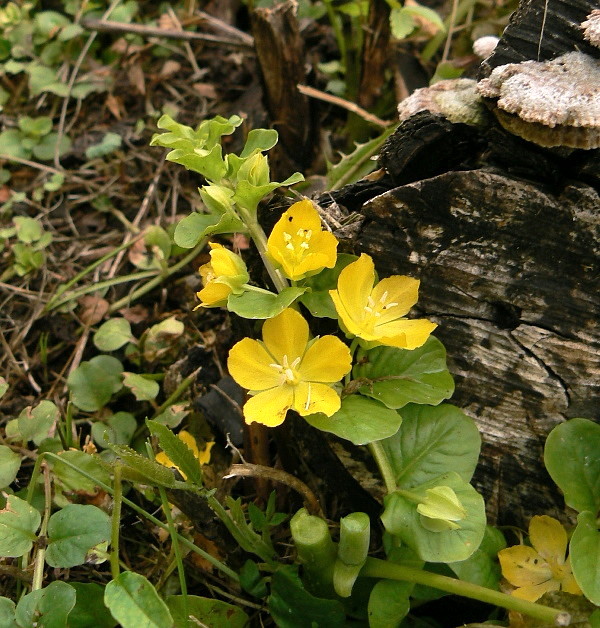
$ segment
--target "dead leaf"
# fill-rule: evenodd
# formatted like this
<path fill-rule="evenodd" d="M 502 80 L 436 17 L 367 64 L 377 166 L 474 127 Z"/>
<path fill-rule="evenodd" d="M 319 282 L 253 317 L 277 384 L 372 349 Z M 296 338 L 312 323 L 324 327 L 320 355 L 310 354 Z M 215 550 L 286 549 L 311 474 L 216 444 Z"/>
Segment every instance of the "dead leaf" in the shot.
<path fill-rule="evenodd" d="M 101 321 L 109 309 L 109 305 L 108 301 L 98 296 L 92 295 L 83 295 L 78 301 L 80 308 L 79 316 L 82 322 L 87 325 L 94 325 Z"/>
<path fill-rule="evenodd" d="M 4 203 L 4 202 L 8 201 L 12 193 L 9 187 L 7 186 L 3 185 L 5 186 L 0 186 L 0 203 Z"/>
<path fill-rule="evenodd" d="M 201 96 L 205 98 L 213 100 L 217 98 L 217 93 L 214 85 L 210 83 L 199 82 L 193 84 L 193 89 Z"/>
<path fill-rule="evenodd" d="M 122 316 L 132 324 L 138 324 L 142 322 L 147 321 L 149 316 L 149 309 L 139 303 L 129 308 L 124 308 L 118 311 Z"/>
<path fill-rule="evenodd" d="M 124 112 L 124 108 L 122 100 L 118 98 L 111 93 L 109 93 L 106 98 L 105 104 L 113 116 L 119 121 L 122 117 Z"/>
<path fill-rule="evenodd" d="M 128 253 L 128 259 L 134 266 L 139 267 L 145 264 L 151 256 L 151 253 L 145 243 L 143 238 L 140 238 L 129 248 Z"/>
<path fill-rule="evenodd" d="M 200 534 L 194 534 L 194 543 L 206 552 L 221 562 L 223 558 L 216 544 L 206 537 Z M 197 554 L 193 553 L 190 556 L 190 560 L 198 567 L 208 572 L 212 572 L 214 570 L 214 566 L 205 559 Z"/>
<path fill-rule="evenodd" d="M 160 71 L 159 76 L 161 78 L 168 78 L 172 76 L 177 73 L 181 69 L 181 65 L 179 62 L 172 60 L 167 60 L 164 64 Z"/>
<path fill-rule="evenodd" d="M 139 94 L 144 95 L 146 94 L 145 80 L 144 73 L 140 64 L 135 63 L 130 66 L 127 73 L 130 84 L 137 90 Z"/>
<path fill-rule="evenodd" d="M 166 12 L 159 17 L 158 22 L 158 28 L 165 30 L 179 30 L 178 26 L 170 16 Z"/>

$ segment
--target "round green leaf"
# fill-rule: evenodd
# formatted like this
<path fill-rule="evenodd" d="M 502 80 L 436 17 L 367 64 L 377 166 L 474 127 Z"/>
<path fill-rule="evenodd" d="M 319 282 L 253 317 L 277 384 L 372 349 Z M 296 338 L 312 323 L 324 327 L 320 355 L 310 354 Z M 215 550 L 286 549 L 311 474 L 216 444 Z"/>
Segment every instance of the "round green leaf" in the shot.
<path fill-rule="evenodd" d="M 132 393 L 138 401 L 149 401 L 155 399 L 159 392 L 160 388 L 158 382 L 146 378 L 138 374 L 130 372 L 123 372 L 124 377 L 123 382 L 124 386 L 130 389 Z"/>
<path fill-rule="evenodd" d="M 81 583 L 72 581 L 71 585 L 76 591 L 77 596 L 75 606 L 69 615 L 69 620 L 68 624 L 69 628 L 89 628 L 92 626 L 95 628 L 114 628 L 117 623 L 110 614 L 103 601 L 104 593 L 104 587 L 94 583 Z"/>
<path fill-rule="evenodd" d="M 11 484 L 16 477 L 21 465 L 21 456 L 17 453 L 12 451 L 9 447 L 0 444 L 0 488 L 4 488 Z"/>
<path fill-rule="evenodd" d="M 240 294 L 231 294 L 228 299 L 227 308 L 230 311 L 244 318 L 251 319 L 266 319 L 271 318 L 277 315 L 292 304 L 305 290 L 304 288 L 289 287 L 282 290 L 279 294 L 251 291 L 247 291 Z"/>
<path fill-rule="evenodd" d="M 570 555 L 572 571 L 577 583 L 586 597 L 593 603 L 600 606 L 600 532 L 597 525 L 595 513 L 586 511 L 580 513 L 578 517 L 578 523 L 570 542 Z"/>
<path fill-rule="evenodd" d="M 41 237 L 43 233 L 43 227 L 39 221 L 28 217 L 20 217 L 18 216 L 13 219 L 16 229 L 17 236 L 20 241 L 26 243 L 30 243 L 38 241 Z"/>
<path fill-rule="evenodd" d="M 14 602 L 8 598 L 4 597 L 0 597 L 0 628 L 18 628 L 18 627 L 15 621 L 15 608 L 16 606 Z"/>
<path fill-rule="evenodd" d="M 447 368 L 445 348 L 437 338 L 430 336 L 425 345 L 413 350 L 399 349 L 394 347 L 380 346 L 366 352 L 366 360 L 360 360 L 353 372 L 354 378 L 363 378 L 368 381 L 360 390 L 361 394 L 372 397 L 390 408 L 399 409 L 410 403 L 436 405 L 454 393 L 454 381 Z"/>
<path fill-rule="evenodd" d="M 110 475 L 99 458 L 85 452 L 76 450 L 63 451 L 58 454 L 61 459 L 73 465 L 78 469 L 86 473 L 96 479 L 90 479 L 77 472 L 76 470 L 58 460 L 54 459 L 51 461 L 53 472 L 59 487 L 64 491 L 72 492 L 77 491 L 89 493 L 93 495 L 97 492 L 99 484 L 96 482 L 101 482 L 106 484 L 110 484 Z"/>
<path fill-rule="evenodd" d="M 19 118 L 18 125 L 21 131 L 26 134 L 33 137 L 40 137 L 48 134 L 52 129 L 52 119 L 46 116 L 42 116 L 34 118 L 27 116 Z"/>
<path fill-rule="evenodd" d="M 70 374 L 67 381 L 73 403 L 81 410 L 92 412 L 101 409 L 122 386 L 121 377 L 123 367 L 120 361 L 110 356 L 97 356 L 88 362 L 82 362 L 79 367 Z"/>
<path fill-rule="evenodd" d="M 69 137 L 65 135 L 60 137 L 60 143 L 58 134 L 53 132 L 43 137 L 37 145 L 33 147 L 33 155 L 38 159 L 44 161 L 49 161 L 53 159 L 56 149 L 57 141 L 59 146 L 58 151 L 59 156 L 63 156 L 70 150 L 72 143 Z"/>
<path fill-rule="evenodd" d="M 76 594 L 75 589 L 65 582 L 59 581 L 54 581 L 44 588 L 32 592 L 22 598 L 18 603 L 15 614 L 15 618 L 19 626 L 38 626 L 48 628 L 62 628 L 67 626 L 67 619 L 76 602 Z"/>
<path fill-rule="evenodd" d="M 412 493 L 425 494 L 425 490 L 439 486 L 449 486 L 455 493 L 467 514 L 465 518 L 459 521 L 460 529 L 435 532 L 426 529 L 421 522 L 421 516 L 417 511 L 417 505 L 399 492 L 390 493 L 384 500 L 385 509 L 381 518 L 386 530 L 414 550 L 422 560 L 433 563 L 463 561 L 470 557 L 479 547 L 485 532 L 486 522 L 485 505 L 482 496 L 456 473 L 451 471 L 419 486 L 411 488 Z"/>
<path fill-rule="evenodd" d="M 384 439 L 398 432 L 402 419 L 398 412 L 387 408 L 378 402 L 358 395 L 351 395 L 343 398 L 340 410 L 330 417 L 320 413 L 310 415 L 305 418 L 310 425 L 325 432 L 329 432 L 346 439 L 357 445 L 362 445 Z"/>
<path fill-rule="evenodd" d="M 37 538 L 36 532 L 40 524 L 41 518 L 39 512 L 23 500 L 13 495 L 8 495 L 5 509 L 0 510 L 0 557 L 20 557 L 31 549 L 33 542 Z"/>
<path fill-rule="evenodd" d="M 188 617 L 192 616 L 193 620 L 186 623 L 185 607 L 183 603 L 183 595 L 173 595 L 166 598 L 166 603 L 173 618 L 175 626 L 197 625 L 212 628 L 221 628 L 225 626 L 229 628 L 244 628 L 248 625 L 249 617 L 242 609 L 217 599 L 205 598 L 193 595 L 187 595 L 187 607 Z"/>
<path fill-rule="evenodd" d="M 102 448 L 106 448 L 108 442 L 115 444 L 129 444 L 137 427 L 137 423 L 135 417 L 130 413 L 121 411 L 111 415 L 105 422 L 99 421 L 94 422 L 92 426 L 92 436 L 96 444 Z"/>
<path fill-rule="evenodd" d="M 448 471 L 455 471 L 466 483 L 471 479 L 478 459 L 482 439 L 474 422 L 455 406 L 444 404 L 435 407 L 409 404 L 402 409 L 403 422 L 402 429 L 382 443 L 388 459 L 394 471 L 397 487 L 407 488 L 424 483 Z"/>
<path fill-rule="evenodd" d="M 21 159 L 28 159 L 31 155 L 31 150 L 24 146 L 22 141 L 23 137 L 22 133 L 16 129 L 10 129 L 0 133 L 0 154 Z"/>
<path fill-rule="evenodd" d="M 600 508 L 600 425 L 587 419 L 575 418 L 556 426 L 549 435 L 546 442 L 544 453 L 544 463 L 551 477 L 564 494 L 566 504 L 579 512 L 586 511 L 598 512 Z"/>
<path fill-rule="evenodd" d="M 86 553 L 93 547 L 110 539 L 111 531 L 111 525 L 109 516 L 97 507 L 90 505 L 71 504 L 51 516 L 48 525 L 48 545 L 46 553 L 46 562 L 52 567 L 59 567 L 66 568 L 85 563 Z"/>
<path fill-rule="evenodd" d="M 221 217 L 213 214 L 202 214 L 195 212 L 184 218 L 178 223 L 174 233 L 174 240 L 177 245 L 184 248 L 193 248 L 200 240 L 206 229 L 218 223 Z"/>
<path fill-rule="evenodd" d="M 408 613 L 410 609 L 410 604 L 409 597 L 414 586 L 412 583 L 389 580 L 380 580 L 374 586 L 369 597 L 368 607 L 369 625 L 379 628 L 396 628 L 400 625 L 401 621 Z"/>
<path fill-rule="evenodd" d="M 110 132 L 105 134 L 100 143 L 88 147 L 85 152 L 86 158 L 90 160 L 108 155 L 120 147 L 122 143 L 122 139 L 120 135 L 115 133 Z"/>
<path fill-rule="evenodd" d="M 20 414 L 18 418 L 18 425 L 20 434 L 23 439 L 28 441 L 31 440 L 38 445 L 48 436 L 51 429 L 55 424 L 59 417 L 59 411 L 54 403 L 48 400 L 42 400 L 35 408 L 27 407 Z"/>
<path fill-rule="evenodd" d="M 105 590 L 104 602 L 115 619 L 121 624 L 122 628 L 165 628 L 173 626 L 173 619 L 165 603 L 158 595 L 153 585 L 141 575 L 133 572 L 123 572 L 115 579 L 108 583 Z"/>
<path fill-rule="evenodd" d="M 115 351 L 123 346 L 133 338 L 129 321 L 124 318 L 115 318 L 108 320 L 100 326 L 94 335 L 93 340 L 96 347 L 102 351 Z"/>

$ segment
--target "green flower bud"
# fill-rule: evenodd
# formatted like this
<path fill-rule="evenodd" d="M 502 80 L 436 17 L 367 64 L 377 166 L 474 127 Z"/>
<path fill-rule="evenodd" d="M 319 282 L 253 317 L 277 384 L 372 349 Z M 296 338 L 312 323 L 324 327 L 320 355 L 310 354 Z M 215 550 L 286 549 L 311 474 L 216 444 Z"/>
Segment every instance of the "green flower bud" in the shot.
<path fill-rule="evenodd" d="M 458 529 L 461 527 L 457 522 L 465 518 L 467 513 L 453 489 L 447 486 L 439 486 L 426 490 L 426 496 L 421 503 L 418 504 L 417 511 L 421 516 L 421 523 L 425 529 L 434 532 L 439 532 Z"/>

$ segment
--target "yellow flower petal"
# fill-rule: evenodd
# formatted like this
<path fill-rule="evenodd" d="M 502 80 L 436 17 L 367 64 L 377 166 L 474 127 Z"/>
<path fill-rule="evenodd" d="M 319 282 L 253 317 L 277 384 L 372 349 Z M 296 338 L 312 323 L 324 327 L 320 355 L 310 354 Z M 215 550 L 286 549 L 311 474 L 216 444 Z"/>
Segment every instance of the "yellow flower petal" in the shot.
<path fill-rule="evenodd" d="M 531 544 L 543 558 L 554 561 L 560 564 L 564 563 L 567 546 L 568 541 L 566 531 L 559 521 L 546 515 L 532 517 L 529 526 L 529 532 Z"/>
<path fill-rule="evenodd" d="M 503 576 L 513 585 L 519 587 L 523 587 L 533 585 L 538 585 L 552 579 L 552 572 L 550 567 L 546 561 L 531 547 L 523 545 L 517 545 L 500 551 L 498 555 Z"/>
<path fill-rule="evenodd" d="M 422 346 L 427 340 L 429 336 L 438 325 L 426 319 L 399 319 L 399 320 L 381 325 L 375 326 L 375 337 L 382 344 L 411 350 Z"/>
<path fill-rule="evenodd" d="M 245 421 L 249 424 L 255 422 L 260 423 L 269 427 L 275 427 L 281 424 L 285 419 L 288 410 L 292 407 L 294 399 L 294 387 L 288 385 L 284 385 L 259 393 L 248 400 L 245 404 L 243 410 Z"/>
<path fill-rule="evenodd" d="M 247 274 L 246 266 L 241 257 L 218 243 L 208 243 L 212 250 L 210 251 L 211 263 L 215 276 L 235 277 L 235 276 Z M 244 283 L 248 280 L 246 279 Z"/>
<path fill-rule="evenodd" d="M 231 294 L 232 290 L 228 285 L 214 281 L 210 281 L 203 289 L 197 293 L 197 296 L 201 301 L 200 307 L 213 307 L 225 305 L 230 294 Z"/>
<path fill-rule="evenodd" d="M 349 328 L 358 325 L 364 318 L 364 308 L 371 293 L 375 278 L 374 264 L 372 258 L 362 253 L 359 259 L 345 267 L 339 275 L 337 290 L 329 292 L 338 309 L 337 302 L 341 307 L 338 312 L 349 332 L 358 335 Z"/>
<path fill-rule="evenodd" d="M 273 229 L 267 241 L 267 253 L 276 264 L 281 267 L 285 275 L 292 280 L 298 280 L 321 270 L 326 267 L 331 268 L 336 264 L 338 240 L 331 233 L 323 232 L 319 215 L 311 202 L 306 199 L 292 205 L 281 217 Z"/>
<path fill-rule="evenodd" d="M 227 364 L 229 372 L 235 381 L 241 386 L 249 390 L 266 390 L 280 385 L 282 381 L 282 375 L 272 366 L 273 358 L 267 351 L 262 343 L 249 338 L 244 338 L 230 350 Z"/>
<path fill-rule="evenodd" d="M 288 307 L 278 315 L 265 321 L 262 332 L 264 344 L 275 360 L 279 364 L 283 364 L 284 356 L 287 356 L 288 362 L 291 363 L 297 358 L 303 355 L 308 341 L 309 331 L 308 324 L 299 312 Z"/>
<path fill-rule="evenodd" d="M 206 442 L 203 451 L 199 452 L 197 457 L 200 464 L 201 465 L 209 464 L 211 456 L 211 451 L 215 444 L 214 440 Z"/>
<path fill-rule="evenodd" d="M 157 453 L 155 457 L 155 461 L 162 465 L 166 467 L 175 467 L 175 466 L 165 452 L 161 451 L 161 452 Z"/>
<path fill-rule="evenodd" d="M 512 591 L 512 595 L 518 598 L 534 602 L 536 601 L 546 593 L 550 591 L 555 591 L 559 589 L 559 584 L 553 580 L 549 580 L 547 581 L 536 585 L 532 585 L 518 588 Z"/>
<path fill-rule="evenodd" d="M 302 360 L 298 370 L 301 377 L 304 381 L 317 382 L 337 382 L 351 370 L 351 356 L 348 347 L 340 340 L 333 336 L 329 335 L 317 339 L 307 350 Z"/>
<path fill-rule="evenodd" d="M 382 312 L 378 323 L 382 324 L 399 318 L 405 316 L 416 303 L 418 299 L 419 280 L 406 276 L 401 276 L 397 275 L 382 279 L 374 288 L 371 295 L 372 299 L 376 302 L 385 297 L 388 303 L 393 303 L 396 305 L 386 307 L 386 311 Z"/>
<path fill-rule="evenodd" d="M 329 417 L 339 410 L 341 406 L 341 401 L 337 392 L 332 388 L 325 384 L 306 382 L 302 382 L 295 386 L 293 407 L 301 416 L 305 416 L 316 413 L 322 413 Z"/>

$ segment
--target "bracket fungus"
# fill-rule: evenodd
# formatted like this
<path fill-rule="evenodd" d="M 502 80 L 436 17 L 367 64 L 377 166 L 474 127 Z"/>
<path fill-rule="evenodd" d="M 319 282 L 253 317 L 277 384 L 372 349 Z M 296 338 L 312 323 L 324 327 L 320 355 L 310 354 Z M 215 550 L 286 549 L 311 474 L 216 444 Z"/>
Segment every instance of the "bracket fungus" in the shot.
<path fill-rule="evenodd" d="M 600 48 L 600 9 L 594 9 L 587 17 L 586 21 L 581 23 L 581 27 L 583 30 L 584 38 L 597 48 Z"/>
<path fill-rule="evenodd" d="M 572 148 L 591 149 L 600 147 L 600 61 L 582 52 L 574 51 L 562 55 L 550 61 L 528 61 L 503 65 L 495 68 L 488 77 L 480 80 L 477 86 L 479 93 L 486 98 L 499 122 L 506 130 L 527 140 L 545 147 L 563 146 Z"/>

